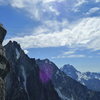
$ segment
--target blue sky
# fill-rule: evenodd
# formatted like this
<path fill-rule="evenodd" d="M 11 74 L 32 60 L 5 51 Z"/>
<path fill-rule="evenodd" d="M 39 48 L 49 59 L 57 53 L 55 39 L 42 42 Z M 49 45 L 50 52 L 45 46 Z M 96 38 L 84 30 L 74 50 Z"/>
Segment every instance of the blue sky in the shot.
<path fill-rule="evenodd" d="M 85 71 L 100 72 L 100 20 L 100 0 L 9 0 L 3 1 L 5 0 L 0 0 L 0 22 L 3 23 L 5 28 L 7 29 L 8 33 L 5 39 L 4 44 L 6 44 L 9 40 L 16 41 L 17 41 L 29 56 L 32 57 L 43 59 L 48 58 L 52 61 L 59 67 L 61 67 L 65 64 L 70 64 L 74 65 L 77 69 L 81 71 Z"/>

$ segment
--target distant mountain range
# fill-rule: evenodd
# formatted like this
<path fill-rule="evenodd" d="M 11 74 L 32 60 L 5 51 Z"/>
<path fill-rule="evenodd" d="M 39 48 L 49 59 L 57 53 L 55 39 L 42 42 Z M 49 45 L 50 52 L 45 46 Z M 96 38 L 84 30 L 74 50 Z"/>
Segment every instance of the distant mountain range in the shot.
<path fill-rule="evenodd" d="M 61 68 L 61 72 L 62 71 L 67 75 L 71 77 L 73 79 L 79 82 L 90 89 L 97 91 L 100 91 L 100 73 L 89 72 L 85 72 L 83 73 L 75 69 L 74 66 L 73 66 L 69 64 L 65 65 Z"/>
<path fill-rule="evenodd" d="M 6 83 L 6 100 L 99 100 L 100 98 L 100 92 L 96 92 L 89 89 L 85 86 L 81 84 L 77 81 L 73 79 L 67 75 L 62 71 L 52 62 L 48 59 L 40 60 L 41 59 L 30 58 L 26 55 L 17 42 L 11 42 L 11 41 L 5 46 L 5 50 L 7 58 L 10 64 L 11 68 L 10 72 L 5 79 Z M 77 74 L 75 77 L 76 78 L 77 78 Z M 80 74 L 79 76 L 81 77 Z M 73 72 L 75 72 L 74 70 Z M 74 77 L 74 75 L 72 76 Z"/>

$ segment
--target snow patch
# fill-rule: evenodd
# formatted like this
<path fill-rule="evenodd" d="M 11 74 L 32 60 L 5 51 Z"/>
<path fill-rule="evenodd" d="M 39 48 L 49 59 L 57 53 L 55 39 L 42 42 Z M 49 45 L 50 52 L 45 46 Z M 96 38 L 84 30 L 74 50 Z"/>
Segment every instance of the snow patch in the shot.
<path fill-rule="evenodd" d="M 95 76 L 95 80 L 96 79 L 100 80 L 100 77 Z"/>
<path fill-rule="evenodd" d="M 70 100 L 65 96 L 64 96 L 58 88 L 55 88 L 55 89 L 57 92 L 59 96 L 62 100 Z"/>
<path fill-rule="evenodd" d="M 22 69 L 22 74 L 24 79 L 23 86 L 24 84 L 24 88 L 27 94 L 28 98 L 28 100 L 29 100 L 29 95 L 27 90 L 26 83 L 26 81 L 27 83 L 26 78 L 27 80 L 25 70 L 23 66 L 21 67 Z"/>
<path fill-rule="evenodd" d="M 78 81 L 81 81 L 82 79 L 87 80 L 92 79 L 86 75 L 79 72 L 76 72 L 76 73 L 78 76 Z"/>
<path fill-rule="evenodd" d="M 30 52 L 28 50 L 24 50 L 25 54 L 28 54 Z"/>
<path fill-rule="evenodd" d="M 17 48 L 16 51 L 16 58 L 19 59 L 20 58 L 20 54 Z"/>
<path fill-rule="evenodd" d="M 84 85 L 85 87 L 85 83 L 84 82 L 80 82 Z"/>
<path fill-rule="evenodd" d="M 50 62 L 47 60 L 45 60 L 45 63 L 48 64 Z"/>
<path fill-rule="evenodd" d="M 20 77 L 18 75 L 18 80 L 20 83 Z"/>

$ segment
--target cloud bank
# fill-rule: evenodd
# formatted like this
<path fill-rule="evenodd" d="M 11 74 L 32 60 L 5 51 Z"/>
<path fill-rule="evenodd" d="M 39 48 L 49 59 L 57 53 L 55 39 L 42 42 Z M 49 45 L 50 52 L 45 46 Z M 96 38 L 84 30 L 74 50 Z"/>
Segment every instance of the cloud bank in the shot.
<path fill-rule="evenodd" d="M 38 35 L 31 34 L 33 35 L 27 36 L 27 35 L 23 37 L 16 37 L 9 39 L 5 40 L 5 44 L 6 43 L 10 40 L 19 42 L 24 49 L 31 48 L 38 48 L 51 47 L 55 47 L 66 46 L 70 48 L 78 48 L 83 47 L 89 49 L 96 50 L 100 50 L 100 17 L 95 17 L 91 18 L 85 18 L 83 19 L 79 22 L 73 25 L 73 27 L 69 28 L 64 27 L 62 30 L 58 31 L 53 31 L 55 32 L 50 31 L 51 30 L 52 30 L 50 27 L 49 31 L 49 33 L 47 34 L 42 32 L 41 34 L 36 34 Z M 58 25 L 60 25 L 59 23 Z"/>

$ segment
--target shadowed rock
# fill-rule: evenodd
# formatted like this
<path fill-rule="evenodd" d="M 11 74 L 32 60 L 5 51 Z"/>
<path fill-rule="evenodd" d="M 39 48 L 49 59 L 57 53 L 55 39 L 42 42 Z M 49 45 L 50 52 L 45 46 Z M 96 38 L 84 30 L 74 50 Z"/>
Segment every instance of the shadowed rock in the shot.
<path fill-rule="evenodd" d="M 5 100 L 5 88 L 4 79 L 8 72 L 9 72 L 9 68 L 10 68 L 9 64 L 5 56 L 5 51 L 2 45 L 2 43 L 7 32 L 3 27 L 4 26 L 0 25 L 0 100 Z"/>
<path fill-rule="evenodd" d="M 0 43 L 1 45 L 7 32 L 3 27 L 3 25 L 0 25 Z"/>

